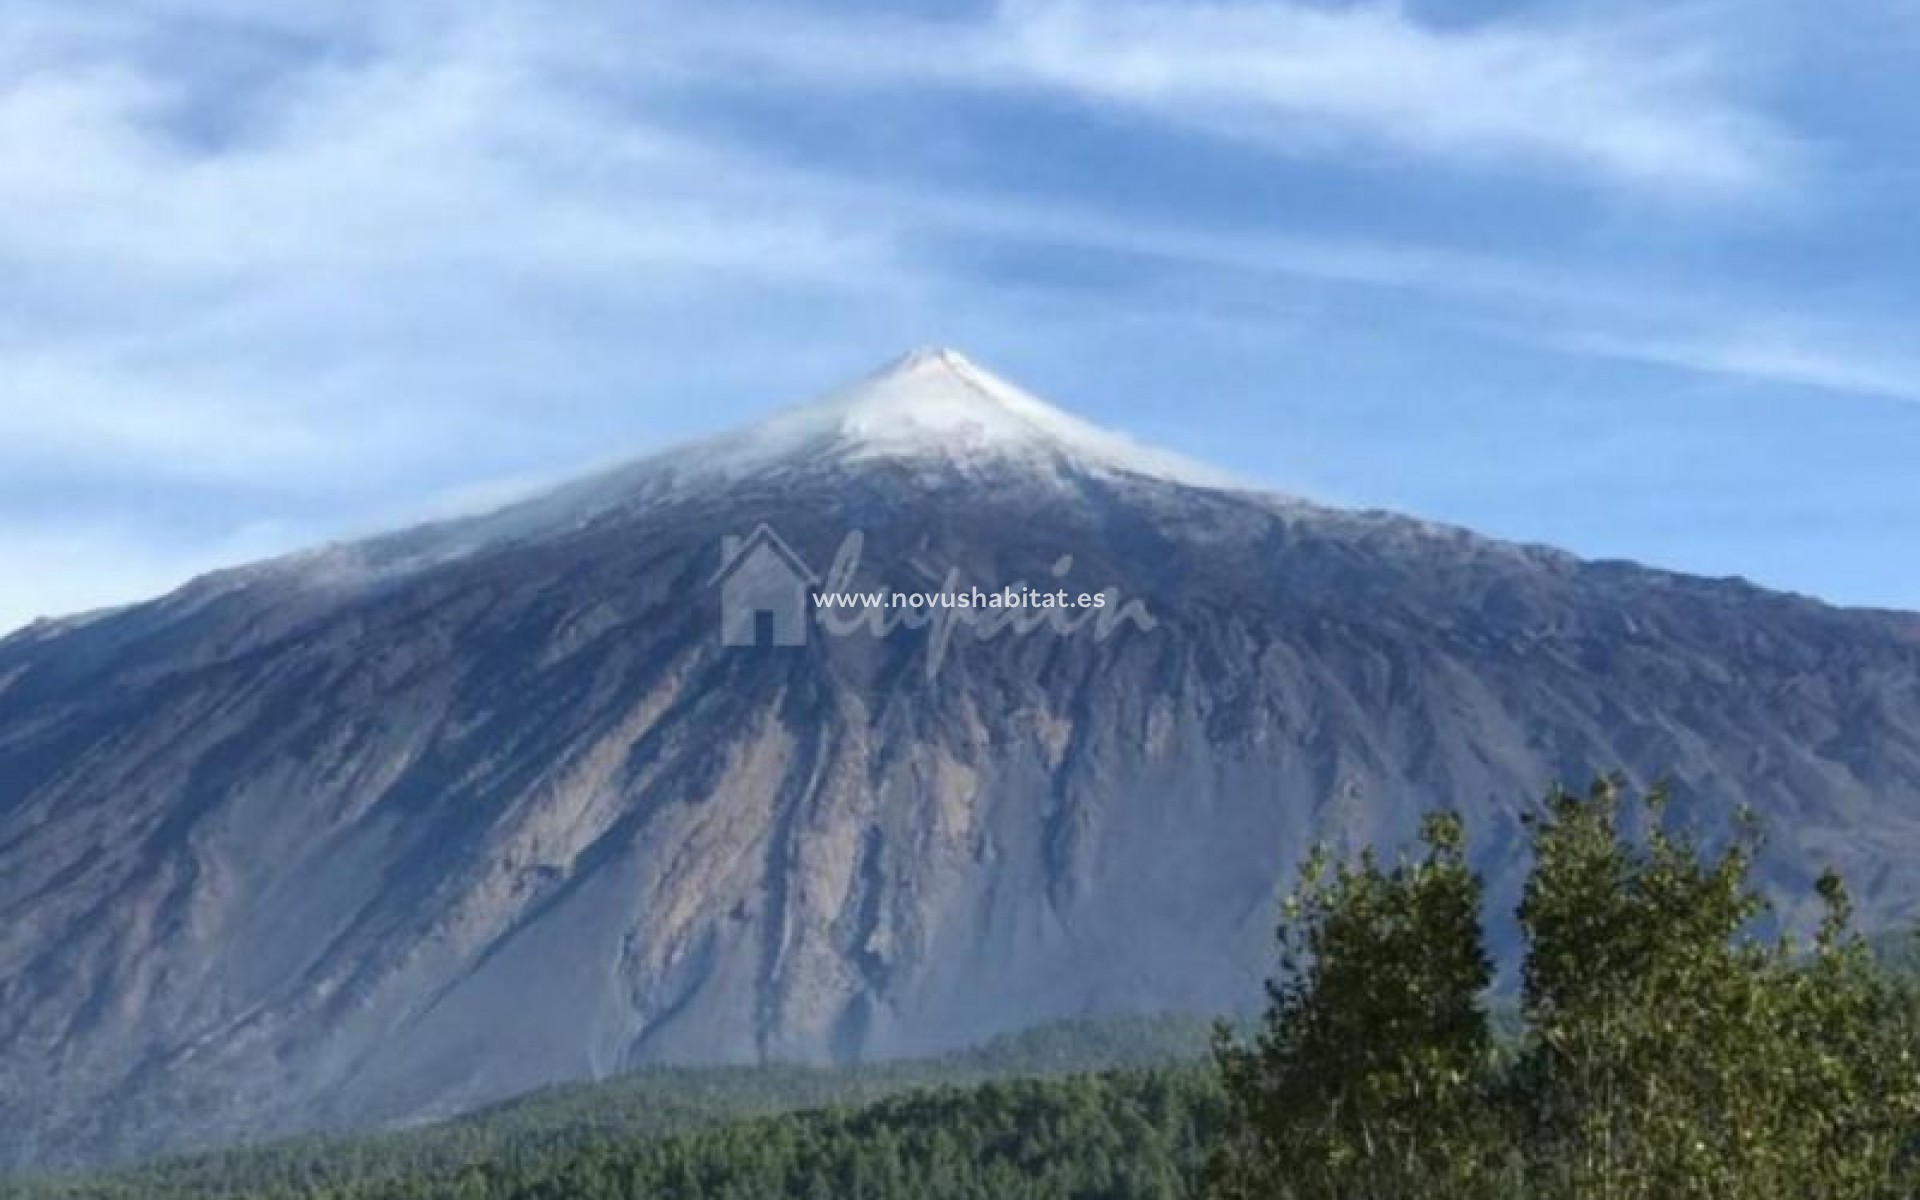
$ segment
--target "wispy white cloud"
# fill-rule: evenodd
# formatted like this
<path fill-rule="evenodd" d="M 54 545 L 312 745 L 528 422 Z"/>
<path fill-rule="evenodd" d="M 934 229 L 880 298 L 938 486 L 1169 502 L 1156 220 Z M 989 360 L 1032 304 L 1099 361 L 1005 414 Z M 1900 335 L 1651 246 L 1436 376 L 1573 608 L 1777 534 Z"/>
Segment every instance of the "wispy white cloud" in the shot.
<path fill-rule="evenodd" d="M 887 287 L 894 262 L 886 224 L 827 209 L 804 193 L 807 182 L 698 144 L 575 87 L 562 64 L 542 57 L 543 38 L 508 15 L 464 16 L 449 8 L 445 25 L 398 39 L 374 22 L 328 34 L 372 43 L 347 59 L 285 51 L 266 82 L 209 100 L 197 62 L 164 45 L 184 14 L 206 21 L 246 7 L 204 2 L 110 8 L 83 22 L 63 6 L 26 0 L 8 8 L 8 33 L 35 52 L 0 58 L 0 342 L 0 456 L 138 460 L 164 474 L 283 480 L 379 452 L 383 437 L 430 439 L 452 403 L 466 429 L 485 424 L 487 395 L 390 394 L 432 372 L 445 382 L 465 361 L 479 380 L 503 360 L 550 353 L 552 323 L 542 299 L 591 295 L 637 313 L 747 281 L 764 288 L 853 289 Z M 191 127 L 209 102 L 234 125 L 211 143 Z"/>
<path fill-rule="evenodd" d="M 1920 357 L 1887 352 L 1885 343 L 1867 342 L 1799 328 L 1790 320 L 1755 329 L 1736 319 L 1728 324 L 1660 334 L 1585 331 L 1552 338 L 1571 352 L 1671 368 L 1722 378 L 1920 404 Z"/>
<path fill-rule="evenodd" d="M 850 25 L 785 13 L 691 25 L 688 48 L 755 70 L 787 73 L 823 87 L 946 86 L 999 92 L 1020 88 L 1057 92 L 1106 108 L 1308 157 L 1400 157 L 1473 170 L 1507 167 L 1655 197 L 1723 199 L 1776 192 L 1792 181 L 1803 150 L 1794 137 L 1741 95 L 1739 69 L 1700 39 L 1675 38 L 1674 16 L 1652 18 L 1615 11 L 1581 23 L 1516 20 L 1444 28 L 1422 23 L 1403 5 L 1374 3 L 1339 7 L 1237 0 L 1002 0 L 988 20 L 972 23 L 882 19 Z"/>
<path fill-rule="evenodd" d="M 343 446 L 330 445 L 324 429 L 299 419 L 299 414 L 263 406 L 252 413 L 209 393 L 153 396 L 150 381 L 120 375 L 100 355 L 71 360 L 30 352 L 0 353 L 0 370 L 7 382 L 0 399 L 0 462 L 34 460 L 57 462 L 70 470 L 90 466 L 123 473 L 136 463 L 140 474 L 153 479 L 247 480 L 273 477 L 328 461 L 342 466 Z"/>
<path fill-rule="evenodd" d="M 1601 182 L 1648 192 L 1740 193 L 1773 185 L 1788 167 L 1790 140 L 1729 93 L 1726 67 L 1700 46 L 1674 46 L 1629 20 L 1588 26 L 1506 24 L 1445 30 L 1422 26 L 1403 7 L 1374 5 L 1334 9 L 1282 5 L 1123 3 L 1116 7 L 1077 0 L 1009 4 L 1002 21 L 1035 75 L 1101 97 L 1282 144 L 1371 142 L 1391 150 L 1481 165 L 1513 162 L 1579 172 Z"/>
<path fill-rule="evenodd" d="M 854 230 L 828 227 L 783 204 L 770 171 L 740 176 L 736 164 L 569 90 L 565 80 L 528 55 L 511 26 L 454 27 L 426 45 L 399 47 L 346 67 L 324 62 L 290 70 L 269 89 L 226 101 L 256 107 L 243 138 L 211 149 L 176 131 L 189 117 L 193 77 L 121 63 L 15 77 L 0 93 L 0 141 L 11 151 L 0 163 L 0 244 L 18 258 L 212 279 L 244 275 L 283 278 L 288 271 L 422 268 L 437 263 L 558 266 L 607 272 L 645 267 L 749 267 L 767 274 L 817 272 L 857 259 L 864 249 Z"/>

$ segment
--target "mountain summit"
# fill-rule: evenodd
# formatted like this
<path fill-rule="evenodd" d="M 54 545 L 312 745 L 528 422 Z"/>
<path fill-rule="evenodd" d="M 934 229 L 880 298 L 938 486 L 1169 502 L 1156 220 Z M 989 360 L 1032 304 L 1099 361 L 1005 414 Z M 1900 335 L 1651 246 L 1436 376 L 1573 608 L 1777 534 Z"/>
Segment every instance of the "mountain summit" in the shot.
<path fill-rule="evenodd" d="M 754 429 L 718 439 L 709 447 L 733 463 L 809 453 L 849 461 L 872 458 L 982 465 L 998 461 L 1044 471 L 1067 469 L 1111 475 L 1136 474 L 1199 484 L 1225 484 L 1225 475 L 1169 454 L 1144 447 L 1072 416 L 995 375 L 953 349 L 933 348 L 911 352 L 866 378 L 819 401 L 778 414 Z"/>
<path fill-rule="evenodd" d="M 1150 447 L 1078 418 L 999 377 L 952 348 L 928 348 L 910 352 L 850 385 L 776 412 L 756 423 L 666 449 L 490 512 L 291 557 L 274 564 L 306 579 L 385 578 L 531 538 L 553 537 L 626 514 L 751 491 L 808 486 L 807 479 L 868 480 L 887 473 L 911 475 L 922 489 L 937 486 L 941 478 L 1046 492 L 1054 497 L 1092 485 L 1151 484 L 1247 491 L 1259 490 L 1229 473 Z"/>
<path fill-rule="evenodd" d="M 1095 480 L 1148 479 L 1199 487 L 1243 488 L 1248 485 L 1223 472 L 1141 444 L 1077 418 L 983 368 L 954 349 L 934 348 L 911 352 L 854 383 L 806 403 L 780 410 L 756 424 L 668 449 L 507 511 L 494 525 L 521 532 L 531 523 L 578 522 L 612 507 L 651 504 L 737 486 L 765 486 L 801 475 L 887 467 L 920 474 L 996 475 L 1003 483 L 1054 488 Z"/>
<path fill-rule="evenodd" d="M 1202 485 L 947 353 L 917 354 L 826 400 L 504 510 L 206 580 L 157 601 L 0 641 L 0 1162 L 52 1164 L 345 1124 L 421 1120 L 552 1083 L 658 1062 L 845 1061 L 944 1050 L 1058 1017 L 1118 1011 L 1231 1012 L 1258 1001 L 1277 886 L 1313 839 L 1397 844 L 1436 806 L 1473 821 L 1495 909 L 1510 909 L 1521 874 L 1519 820 L 1546 783 L 1617 767 L 1674 780 L 1677 807 L 1710 823 L 1747 804 L 1772 823 L 1758 879 L 1798 891 L 1824 863 L 1846 870 L 1863 917 L 1885 926 L 1920 914 L 1920 641 L 1914 620 L 1488 540 L 1457 530 Z M 774 541 L 794 567 L 777 591 L 838 558 L 858 534 L 857 587 L 927 588 L 927 575 L 989 590 L 1025 584 L 1118 596 L 1147 620 L 1021 624 L 838 623 L 805 609 L 781 645 L 723 643 L 722 547 Z"/>

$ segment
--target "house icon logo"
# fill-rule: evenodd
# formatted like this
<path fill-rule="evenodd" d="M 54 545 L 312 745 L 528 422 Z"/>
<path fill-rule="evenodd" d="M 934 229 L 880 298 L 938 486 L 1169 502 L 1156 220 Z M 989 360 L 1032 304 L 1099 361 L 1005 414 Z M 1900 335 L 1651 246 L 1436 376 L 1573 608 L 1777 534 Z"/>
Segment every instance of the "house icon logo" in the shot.
<path fill-rule="evenodd" d="M 721 540 L 721 566 L 709 582 L 720 589 L 722 643 L 727 646 L 801 646 L 808 640 L 810 589 L 820 581 L 805 561 L 767 524 L 760 523 L 748 536 L 728 535 Z"/>

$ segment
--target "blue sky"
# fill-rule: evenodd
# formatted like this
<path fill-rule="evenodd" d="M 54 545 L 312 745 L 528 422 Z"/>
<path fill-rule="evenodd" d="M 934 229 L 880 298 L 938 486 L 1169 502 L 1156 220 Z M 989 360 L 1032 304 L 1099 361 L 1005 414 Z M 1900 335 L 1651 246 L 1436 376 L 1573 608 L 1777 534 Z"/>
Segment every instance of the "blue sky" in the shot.
<path fill-rule="evenodd" d="M 236 0 L 10 0 L 0 11 L 0 626 L 154 593 L 210 567 L 460 510 L 806 398 L 916 344 L 950 344 L 1083 416 L 1295 492 L 1459 522 L 1488 532 L 1810 592 L 1842 602 L 1920 608 L 1920 232 L 1920 6 L 1914 0 L 1351 4 L 1279 0 L 1015 0 L 919 4 L 670 0 L 543 7 L 504 0 L 346 0 L 308 7 Z"/>

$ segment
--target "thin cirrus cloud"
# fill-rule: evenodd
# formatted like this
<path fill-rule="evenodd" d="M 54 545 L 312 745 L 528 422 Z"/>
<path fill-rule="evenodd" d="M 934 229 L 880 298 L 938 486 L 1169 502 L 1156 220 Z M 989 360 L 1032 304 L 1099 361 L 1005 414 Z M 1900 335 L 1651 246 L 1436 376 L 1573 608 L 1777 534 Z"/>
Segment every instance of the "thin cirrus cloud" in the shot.
<path fill-rule="evenodd" d="M 228 103 L 260 107 L 245 135 L 211 148 L 178 131 L 196 81 L 179 71 L 136 71 L 127 62 L 17 79 L 0 96 L 0 141 L 16 151 L 0 162 L 0 241 L 21 258 L 217 280 L 306 269 L 415 268 L 430 262 L 521 260 L 611 271 L 628 265 L 751 266 L 765 273 L 812 272 L 847 259 L 856 242 L 760 200 L 768 179 L 726 176 L 726 165 L 689 143 L 569 97 L 550 76 L 530 69 L 496 31 L 419 48 L 396 48 L 348 69 L 328 66 L 289 73 L 263 94 L 233 96 Z"/>
<path fill-rule="evenodd" d="M 1006 9 L 1011 41 L 1038 78 L 1245 136 L 1300 141 L 1321 127 L 1408 153 L 1476 162 L 1516 162 L 1575 170 L 1601 182 L 1643 191 L 1736 194 L 1773 186 L 1787 170 L 1788 139 L 1723 97 L 1720 65 L 1696 52 L 1675 53 L 1628 29 L 1486 29 L 1443 33 L 1419 26 L 1397 8 L 1306 9 L 1290 7 L 1123 5 L 1111 11 L 1076 0 Z"/>
<path fill-rule="evenodd" d="M 246 113 L 245 126 L 216 141 L 184 127 L 211 85 L 190 63 L 159 54 L 171 27 L 132 20 L 88 22 L 26 3 L 10 14 L 18 42 L 39 41 L 46 70 L 17 65 L 0 84 L 0 256 L 10 267 L 0 306 L 0 460 L 217 483 L 293 484 L 318 474 L 338 479 L 377 459 L 398 472 L 451 421 L 472 433 L 499 414 L 486 377 L 511 375 L 509 360 L 541 357 L 540 296 L 583 294 L 636 307 L 738 275 L 771 286 L 828 287 L 847 277 L 882 286 L 891 266 L 872 226 L 821 210 L 778 177 L 567 93 L 547 67 L 526 61 L 510 29 L 454 23 L 446 35 L 384 44 L 349 61 L 294 62 L 261 87 L 215 98 Z"/>
<path fill-rule="evenodd" d="M 1754 330 L 1731 323 L 1721 327 L 1700 329 L 1689 335 L 1585 332 L 1547 339 L 1575 353 L 1674 368 L 1703 375 L 1755 381 L 1847 395 L 1874 397 L 1906 404 L 1920 404 L 1920 356 L 1885 352 L 1875 343 L 1849 345 L 1831 335 L 1811 334 L 1787 325 Z"/>
<path fill-rule="evenodd" d="M 1035 89 L 1298 156 L 1398 156 L 1469 168 L 1561 172 L 1580 183 L 1672 200 L 1725 200 L 1775 194 L 1793 185 L 1807 150 L 1793 135 L 1740 99 L 1738 69 L 1703 42 L 1673 37 L 1677 16 L 1611 12 L 1584 24 L 1506 21 L 1448 30 L 1422 24 L 1399 5 L 1368 4 L 1348 7 L 1151 0 L 1002 0 L 984 21 L 872 20 L 856 26 L 785 12 L 688 20 L 688 49 L 821 87 L 938 86 L 993 92 Z"/>

